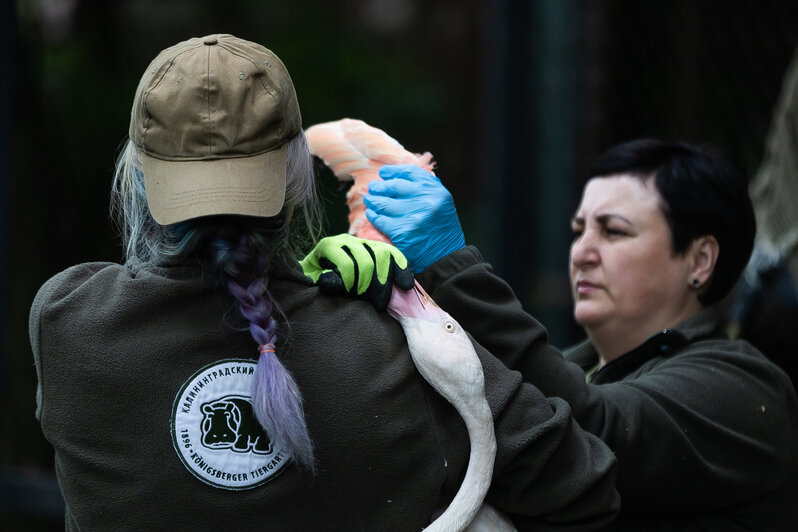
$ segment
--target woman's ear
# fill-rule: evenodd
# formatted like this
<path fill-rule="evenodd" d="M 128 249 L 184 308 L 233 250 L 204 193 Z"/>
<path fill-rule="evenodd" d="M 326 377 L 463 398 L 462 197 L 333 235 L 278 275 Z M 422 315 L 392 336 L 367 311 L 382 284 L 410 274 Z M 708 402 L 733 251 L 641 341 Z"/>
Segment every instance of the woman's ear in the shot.
<path fill-rule="evenodd" d="M 719 253 L 719 245 L 715 237 L 711 235 L 707 235 L 695 239 L 691 244 L 689 254 L 691 261 L 690 277 L 686 280 L 692 287 L 697 289 L 705 286 L 709 281 L 716 265 Z"/>

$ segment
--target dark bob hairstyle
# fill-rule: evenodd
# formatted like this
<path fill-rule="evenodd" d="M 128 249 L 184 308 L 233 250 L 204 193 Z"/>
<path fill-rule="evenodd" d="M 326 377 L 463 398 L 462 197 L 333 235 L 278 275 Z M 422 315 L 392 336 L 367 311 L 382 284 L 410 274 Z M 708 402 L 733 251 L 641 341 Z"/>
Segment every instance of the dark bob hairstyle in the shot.
<path fill-rule="evenodd" d="M 652 178 L 662 201 L 661 206 L 671 232 L 673 253 L 682 255 L 696 238 L 713 235 L 719 244 L 719 255 L 708 288 L 698 299 L 706 306 L 723 299 L 731 290 L 748 262 L 753 247 L 756 225 L 752 204 L 748 192 L 748 180 L 744 172 L 718 153 L 682 142 L 670 142 L 653 139 L 639 139 L 616 145 L 601 156 L 591 170 L 590 177 L 607 177 L 619 174 L 626 174 L 645 180 Z"/>

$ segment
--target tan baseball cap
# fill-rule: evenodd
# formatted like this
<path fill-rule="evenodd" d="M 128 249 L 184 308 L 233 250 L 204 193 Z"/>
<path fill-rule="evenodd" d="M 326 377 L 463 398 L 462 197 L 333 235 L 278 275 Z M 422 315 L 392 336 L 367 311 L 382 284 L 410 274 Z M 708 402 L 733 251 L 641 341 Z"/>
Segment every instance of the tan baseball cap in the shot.
<path fill-rule="evenodd" d="M 149 208 L 156 222 L 166 225 L 206 215 L 231 214 L 267 217 L 279 214 L 285 199 L 286 142 L 301 130 L 301 116 L 293 84 L 284 65 L 275 54 L 260 45 L 228 35 L 218 34 L 184 41 L 161 52 L 151 63 L 140 81 L 133 104 L 129 135 L 138 149 L 142 162 Z"/>

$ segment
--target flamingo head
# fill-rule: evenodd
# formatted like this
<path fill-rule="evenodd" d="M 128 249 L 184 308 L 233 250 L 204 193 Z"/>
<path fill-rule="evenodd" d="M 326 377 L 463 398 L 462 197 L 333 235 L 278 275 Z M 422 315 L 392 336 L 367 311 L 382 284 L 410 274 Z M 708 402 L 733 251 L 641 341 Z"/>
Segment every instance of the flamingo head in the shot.
<path fill-rule="evenodd" d="M 438 350 L 446 346 L 458 347 L 462 350 L 473 351 L 473 347 L 469 338 L 458 322 L 436 304 L 432 299 L 423 289 L 417 281 L 413 289 L 405 291 L 395 286 L 387 309 L 389 314 L 398 321 L 403 328 L 409 344 L 413 347 L 416 352 L 423 350 L 430 350 L 430 356 L 439 356 Z"/>

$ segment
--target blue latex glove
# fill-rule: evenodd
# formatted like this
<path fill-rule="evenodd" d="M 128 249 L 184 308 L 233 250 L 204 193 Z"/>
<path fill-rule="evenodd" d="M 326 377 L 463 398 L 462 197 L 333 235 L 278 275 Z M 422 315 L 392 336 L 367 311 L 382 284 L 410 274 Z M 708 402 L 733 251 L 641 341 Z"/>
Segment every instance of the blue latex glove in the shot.
<path fill-rule="evenodd" d="M 367 218 L 377 229 L 390 238 L 394 244 L 406 257 L 414 273 L 418 273 L 446 255 L 465 247 L 464 236 L 451 195 L 436 176 L 414 165 L 385 165 L 378 172 L 383 181 L 371 181 L 368 186 L 369 194 L 364 196 Z"/>

